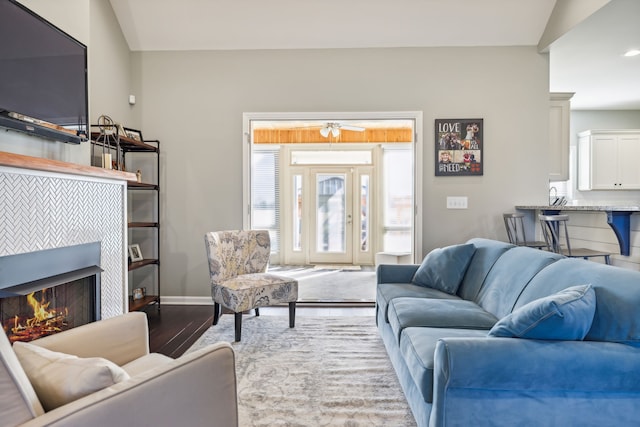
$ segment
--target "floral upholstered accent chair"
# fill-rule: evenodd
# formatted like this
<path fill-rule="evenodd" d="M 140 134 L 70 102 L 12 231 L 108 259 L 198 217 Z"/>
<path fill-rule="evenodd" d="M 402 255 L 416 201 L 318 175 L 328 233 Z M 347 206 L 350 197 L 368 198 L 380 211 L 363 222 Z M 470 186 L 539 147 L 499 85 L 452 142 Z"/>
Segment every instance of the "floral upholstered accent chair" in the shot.
<path fill-rule="evenodd" d="M 235 313 L 235 341 L 241 341 L 242 312 L 254 309 L 259 317 L 258 307 L 289 303 L 289 324 L 292 329 L 295 325 L 295 309 L 298 296 L 298 281 L 288 277 L 267 273 L 270 254 L 270 236 L 267 230 L 231 230 L 225 231 L 209 232 L 205 234 L 205 242 L 208 258 L 212 298 L 214 303 L 214 311 L 213 326 L 219 321 L 221 305 Z"/>

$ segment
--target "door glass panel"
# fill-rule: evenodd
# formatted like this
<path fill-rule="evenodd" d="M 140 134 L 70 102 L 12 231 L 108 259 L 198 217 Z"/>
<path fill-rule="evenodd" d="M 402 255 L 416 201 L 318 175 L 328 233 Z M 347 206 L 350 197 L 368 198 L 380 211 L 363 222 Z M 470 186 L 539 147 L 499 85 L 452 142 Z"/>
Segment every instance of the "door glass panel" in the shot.
<path fill-rule="evenodd" d="M 361 230 L 360 241 L 360 248 L 363 252 L 369 250 L 369 228 L 370 206 L 370 200 L 369 175 L 361 175 L 360 190 L 360 226 Z"/>
<path fill-rule="evenodd" d="M 346 197 L 345 193 L 346 183 L 346 176 L 343 174 L 319 174 L 316 175 L 316 192 L 317 196 L 316 205 L 316 249 L 318 253 L 337 252 L 346 252 Z"/>
<path fill-rule="evenodd" d="M 302 208 L 303 198 L 302 189 L 302 175 L 293 175 L 293 228 L 292 232 L 293 238 L 293 251 L 302 251 L 302 229 L 303 225 L 302 216 Z"/>
<path fill-rule="evenodd" d="M 383 241 L 384 251 L 411 253 L 411 231 L 413 215 L 412 155 L 411 148 L 405 149 L 385 149 L 383 153 L 383 170 L 385 191 L 384 196 L 384 209 L 383 213 L 384 223 L 384 230 Z"/>

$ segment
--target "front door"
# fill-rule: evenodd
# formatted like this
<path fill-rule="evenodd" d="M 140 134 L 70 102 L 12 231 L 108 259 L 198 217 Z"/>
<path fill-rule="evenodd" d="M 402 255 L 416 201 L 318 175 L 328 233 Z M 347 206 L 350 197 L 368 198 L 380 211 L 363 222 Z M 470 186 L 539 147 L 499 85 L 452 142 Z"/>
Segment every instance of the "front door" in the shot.
<path fill-rule="evenodd" d="M 351 167 L 332 167 L 330 168 L 314 168 L 310 170 L 311 192 L 311 215 L 309 223 L 310 227 L 310 263 L 341 263 L 349 264 L 353 262 L 353 172 Z"/>

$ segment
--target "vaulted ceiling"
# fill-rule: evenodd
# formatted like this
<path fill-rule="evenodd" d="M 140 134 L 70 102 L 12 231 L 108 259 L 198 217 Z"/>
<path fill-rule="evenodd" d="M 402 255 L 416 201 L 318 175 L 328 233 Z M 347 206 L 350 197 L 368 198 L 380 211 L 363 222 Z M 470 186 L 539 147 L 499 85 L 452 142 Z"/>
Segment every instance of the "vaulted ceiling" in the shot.
<path fill-rule="evenodd" d="M 134 51 L 350 48 L 461 46 L 537 46 L 557 0 L 214 0 L 182 0 L 173 2 L 152 0 L 110 0 L 130 49 Z M 621 55 L 629 48 L 640 48 L 640 0 L 612 0 L 608 4 L 554 42 L 550 48 L 551 67 L 550 91 L 577 92 L 571 104 L 573 109 L 640 109 L 640 57 L 626 58 Z"/>

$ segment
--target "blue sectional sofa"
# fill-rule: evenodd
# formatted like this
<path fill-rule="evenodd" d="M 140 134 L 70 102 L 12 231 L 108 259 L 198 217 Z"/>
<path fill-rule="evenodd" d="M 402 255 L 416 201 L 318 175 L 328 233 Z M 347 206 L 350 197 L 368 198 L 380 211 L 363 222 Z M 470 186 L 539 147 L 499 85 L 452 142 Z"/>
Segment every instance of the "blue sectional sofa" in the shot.
<path fill-rule="evenodd" d="M 485 239 L 473 239 L 464 244 L 435 250 L 427 256 L 421 265 L 379 265 L 377 271 L 376 322 L 400 383 L 419 426 L 613 426 L 640 425 L 640 272 L 578 259 L 568 259 L 553 253 Z"/>

